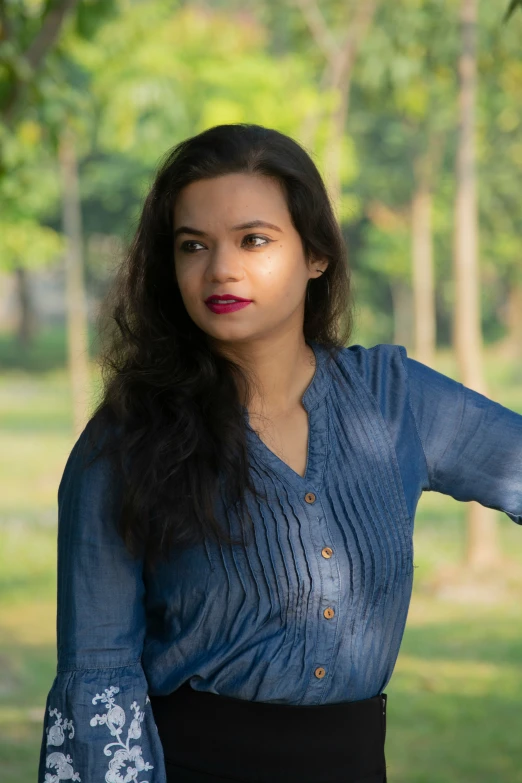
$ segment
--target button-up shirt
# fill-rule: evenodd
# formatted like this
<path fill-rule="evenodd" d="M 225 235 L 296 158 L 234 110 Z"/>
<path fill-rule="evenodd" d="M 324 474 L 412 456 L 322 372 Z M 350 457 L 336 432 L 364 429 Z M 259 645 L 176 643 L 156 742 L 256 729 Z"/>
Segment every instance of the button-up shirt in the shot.
<path fill-rule="evenodd" d="M 163 751 L 148 696 L 169 694 L 189 679 L 193 688 L 242 699 L 296 705 L 317 705 L 366 699 L 381 693 L 390 680 L 400 647 L 409 606 L 414 571 L 412 537 L 416 507 L 422 491 L 435 491 L 502 511 L 515 522 L 522 525 L 522 416 L 408 356 L 403 346 L 380 344 L 368 349 L 357 344 L 342 349 L 333 361 L 323 345 L 310 341 L 316 357 L 316 373 L 301 399 L 310 423 L 305 476 L 299 475 L 265 444 L 250 425 L 248 413 L 244 410 L 251 472 L 255 485 L 266 493 L 266 501 L 246 495 L 255 525 L 248 545 L 222 545 L 210 540 L 185 548 L 174 547 L 170 559 L 153 573 L 129 555 L 115 528 L 117 477 L 104 456 L 86 467 L 88 424 L 71 450 L 58 490 L 58 575 L 57 672 L 47 697 L 38 780 L 117 781 L 136 770 L 135 780 L 166 783 Z M 216 517 L 234 537 L 242 531 L 238 512 L 216 497 Z"/>

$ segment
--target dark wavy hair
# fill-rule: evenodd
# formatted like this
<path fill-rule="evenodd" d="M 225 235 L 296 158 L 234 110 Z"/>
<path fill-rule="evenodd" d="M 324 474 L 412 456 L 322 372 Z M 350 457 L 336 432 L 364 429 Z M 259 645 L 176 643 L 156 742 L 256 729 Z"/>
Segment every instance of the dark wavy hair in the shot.
<path fill-rule="evenodd" d="M 254 124 L 229 124 L 212 127 L 174 146 L 162 160 L 143 207 L 136 232 L 102 305 L 97 325 L 100 343 L 97 359 L 102 375 L 102 394 L 87 427 L 95 443 L 103 446 L 96 456 L 111 454 L 123 483 L 118 528 L 128 550 L 152 566 L 167 557 L 171 547 L 194 544 L 207 535 L 227 544 L 239 544 L 224 531 L 214 516 L 216 493 L 223 491 L 227 504 L 240 504 L 239 519 L 252 521 L 245 500 L 246 491 L 257 494 L 250 475 L 244 418 L 239 389 L 250 399 L 253 380 L 243 367 L 213 350 L 206 334 L 192 320 L 185 309 L 174 273 L 173 207 L 181 189 L 193 182 L 236 172 L 262 174 L 277 179 L 283 188 L 293 224 L 301 237 L 306 259 L 326 257 L 330 263 L 320 278 L 309 280 L 304 315 L 303 331 L 305 339 L 325 345 L 331 357 L 348 342 L 352 329 L 352 297 L 345 243 L 320 174 L 308 153 L 294 140 L 280 132 Z"/>

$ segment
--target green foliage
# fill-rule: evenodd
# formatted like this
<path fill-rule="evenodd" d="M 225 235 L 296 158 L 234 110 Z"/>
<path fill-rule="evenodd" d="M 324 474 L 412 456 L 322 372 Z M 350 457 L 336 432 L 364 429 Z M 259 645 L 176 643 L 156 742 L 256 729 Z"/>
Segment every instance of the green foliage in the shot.
<path fill-rule="evenodd" d="M 367 234 L 365 253 L 366 253 L 366 268 L 390 279 L 398 277 L 408 280 L 410 276 L 410 237 L 407 225 L 402 224 L 393 229 L 384 230 L 375 225 L 371 225 Z"/>
<path fill-rule="evenodd" d="M 510 2 L 505 15 L 504 20 L 508 21 L 517 8 L 522 10 L 522 0 L 510 0 Z"/>
<path fill-rule="evenodd" d="M 59 188 L 55 162 L 44 143 L 42 125 L 32 119 L 27 119 L 17 125 L 13 132 L 4 127 L 2 134 L 4 160 L 10 171 L 10 175 L 0 180 L 0 197 L 2 204 L 0 219 L 0 270 L 9 271 L 18 266 L 35 268 L 55 262 L 63 250 L 63 239 L 55 229 L 45 224 L 45 220 L 53 215 L 59 200 Z"/>
<path fill-rule="evenodd" d="M 453 303 L 451 296 L 455 143 L 457 116 L 458 5 L 448 0 L 401 0 L 393 4 L 385 3 L 380 6 L 375 25 L 361 53 L 352 92 L 350 126 L 356 145 L 360 174 L 353 185 L 370 220 L 376 203 L 398 216 L 407 214 L 419 174 L 431 156 L 435 162 L 427 172 L 434 191 L 434 233 L 440 336 L 449 340 L 449 323 Z M 522 17 L 502 26 L 496 4 L 480 3 L 478 85 L 477 138 L 481 262 L 483 278 L 483 325 L 487 340 L 500 337 L 503 327 L 499 320 L 504 282 L 512 282 L 521 274 L 519 242 L 522 216 L 518 194 L 520 177 L 521 79 L 519 52 Z M 395 221 L 389 221 L 387 229 L 381 224 L 366 232 L 367 242 L 362 246 L 357 264 L 360 274 L 381 272 L 380 281 L 368 288 L 370 294 L 395 277 L 407 278 L 410 259 L 407 223 L 400 244 Z"/>
<path fill-rule="evenodd" d="M 90 76 L 78 69 L 67 53 L 68 30 L 73 29 L 79 38 L 92 36 L 104 21 L 114 15 L 118 7 L 113 0 L 82 0 L 75 8 L 70 18 L 64 15 L 62 25 L 62 38 L 50 35 L 48 28 L 49 19 L 67 5 L 59 0 L 33 1 L 2 3 L 3 16 L 0 37 L 0 111 L 5 120 L 0 129 L 0 198 L 2 202 L 2 214 L 0 220 L 0 270 L 7 271 L 17 266 L 35 268 L 55 262 L 60 258 L 64 247 L 63 239 L 57 230 L 60 194 L 56 155 L 59 133 L 65 123 L 73 124 L 79 131 L 84 150 L 89 150 L 88 136 L 93 130 L 89 120 L 92 114 L 88 89 Z M 33 46 L 43 35 L 46 42 L 40 48 L 42 55 L 39 60 Z"/>
<path fill-rule="evenodd" d="M 93 37 L 101 26 L 107 21 L 111 19 L 117 18 L 120 10 L 118 2 L 114 0 L 82 0 L 77 7 L 74 19 L 74 27 L 77 34 L 84 39 L 89 39 Z"/>
<path fill-rule="evenodd" d="M 520 208 L 519 185 L 522 175 L 522 63 L 514 55 L 519 48 L 522 31 L 522 16 L 513 19 L 509 26 L 499 27 L 496 23 L 496 15 L 490 7 L 484 6 L 481 13 L 481 51 L 479 65 L 482 76 L 479 83 L 478 148 L 479 202 L 480 206 L 482 254 L 485 271 L 490 275 L 495 273 L 502 279 L 512 282 L 522 279 L 519 238 L 522 232 L 522 212 Z"/>
<path fill-rule="evenodd" d="M 15 77 L 26 87 L 23 109 L 13 125 L 0 131 L 1 161 L 7 175 L 0 179 L 0 197 L 3 205 L 0 268 L 59 262 L 64 244 L 60 242 L 60 181 L 55 157 L 59 135 L 64 124 L 74 128 L 80 159 L 80 177 L 89 285 L 101 293 L 117 256 L 98 251 L 106 238 L 129 240 L 145 193 L 161 156 L 177 142 L 214 124 L 249 120 L 280 129 L 299 139 L 306 119 L 314 115 L 319 119 L 311 153 L 322 171 L 328 138 L 326 117 L 336 96 L 319 87 L 326 57 L 315 43 L 297 3 L 272 0 L 217 0 L 211 3 L 182 0 L 80 0 L 36 75 L 30 74 L 24 54 L 45 18 L 48 3 L 23 1 L 6 3 L 12 34 L 0 40 L 0 105 Z M 356 268 L 368 311 L 389 307 L 388 286 L 394 279 L 408 281 L 410 260 L 408 214 L 422 160 L 435 149 L 432 175 L 439 323 L 446 336 L 451 315 L 451 272 L 454 162 L 457 107 L 458 4 L 452 0 L 401 0 L 379 4 L 375 21 L 361 49 L 352 77 L 347 131 L 343 140 L 340 215 L 346 232 L 363 240 L 350 248 L 351 263 Z M 522 16 L 515 13 L 504 26 L 495 3 L 479 3 L 479 97 L 477 135 L 482 266 L 484 286 L 499 293 L 486 297 L 485 326 L 490 337 L 500 332 L 500 292 L 520 275 L 518 243 L 522 228 L 518 192 L 522 163 L 520 135 L 522 98 L 519 50 Z M 334 36 L 338 36 L 356 0 L 325 0 L 320 8 Z M 378 327 L 378 334 L 391 340 L 389 312 Z M 396 218 L 376 221 L 377 213 Z"/>
<path fill-rule="evenodd" d="M 276 59 L 269 51 L 270 33 L 252 18 L 239 15 L 235 18 L 219 9 L 186 5 L 180 7 L 156 0 L 147 4 L 147 15 L 143 14 L 143 2 L 123 7 L 121 16 L 106 23 L 90 41 L 71 32 L 67 40 L 67 57 L 77 70 L 89 76 L 90 111 L 83 112 L 85 133 L 92 147 L 81 164 L 81 186 L 87 232 L 115 234 L 127 239 L 134 224 L 140 204 L 155 168 L 165 151 L 184 138 L 215 124 L 240 121 L 257 122 L 296 136 L 306 114 L 326 103 L 329 97 L 316 93 L 314 68 L 300 52 L 281 53 Z M 345 142 L 345 179 L 353 178 L 356 162 L 352 142 L 348 137 Z M 345 210 L 354 214 L 358 208 L 357 200 L 349 196 L 344 203 Z M 317 157 L 319 166 L 323 150 L 319 146 Z"/>
<path fill-rule="evenodd" d="M 125 16 L 104 26 L 94 41 L 71 41 L 71 50 L 77 62 L 96 75 L 92 83 L 92 93 L 100 110 L 96 144 L 106 153 L 123 153 L 154 167 L 165 150 L 188 135 L 217 123 L 247 121 L 274 126 L 286 132 L 296 132 L 307 106 L 317 98 L 313 86 L 313 72 L 302 57 L 290 54 L 275 59 L 267 54 L 267 32 L 247 19 L 231 19 L 228 14 L 188 5 L 176 11 L 167 10 L 164 2 L 150 2 L 144 17 L 142 4 L 131 6 Z M 151 27 L 150 14 L 156 26 Z"/>
<path fill-rule="evenodd" d="M 10 271 L 21 265 L 27 268 L 44 266 L 54 261 L 63 248 L 63 242 L 61 236 L 54 230 L 30 220 L 23 220 L 13 223 L 0 220 L 0 254 L 4 271 Z"/>

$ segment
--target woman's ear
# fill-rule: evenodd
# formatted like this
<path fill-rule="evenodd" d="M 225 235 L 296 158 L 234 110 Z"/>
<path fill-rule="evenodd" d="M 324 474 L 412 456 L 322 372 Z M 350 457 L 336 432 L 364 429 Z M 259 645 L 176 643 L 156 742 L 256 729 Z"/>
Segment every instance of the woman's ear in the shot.
<path fill-rule="evenodd" d="M 312 277 L 319 277 L 323 275 L 326 270 L 329 262 L 326 258 L 317 258 L 311 260 L 309 264 L 310 270 L 316 273 Z"/>

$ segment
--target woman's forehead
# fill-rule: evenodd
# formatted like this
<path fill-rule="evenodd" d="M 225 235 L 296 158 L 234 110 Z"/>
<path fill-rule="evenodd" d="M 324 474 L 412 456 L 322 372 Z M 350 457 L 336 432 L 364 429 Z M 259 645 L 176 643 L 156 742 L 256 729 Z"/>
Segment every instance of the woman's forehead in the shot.
<path fill-rule="evenodd" d="M 288 214 L 288 209 L 285 196 L 278 181 L 264 175 L 240 173 L 235 173 L 209 179 L 199 180 L 188 185 L 180 192 L 174 205 L 174 219 L 178 222 L 184 222 L 191 217 L 202 219 L 214 216 L 222 223 L 229 224 L 231 229 L 241 223 L 254 220 L 264 220 L 280 225 L 274 217 Z"/>

